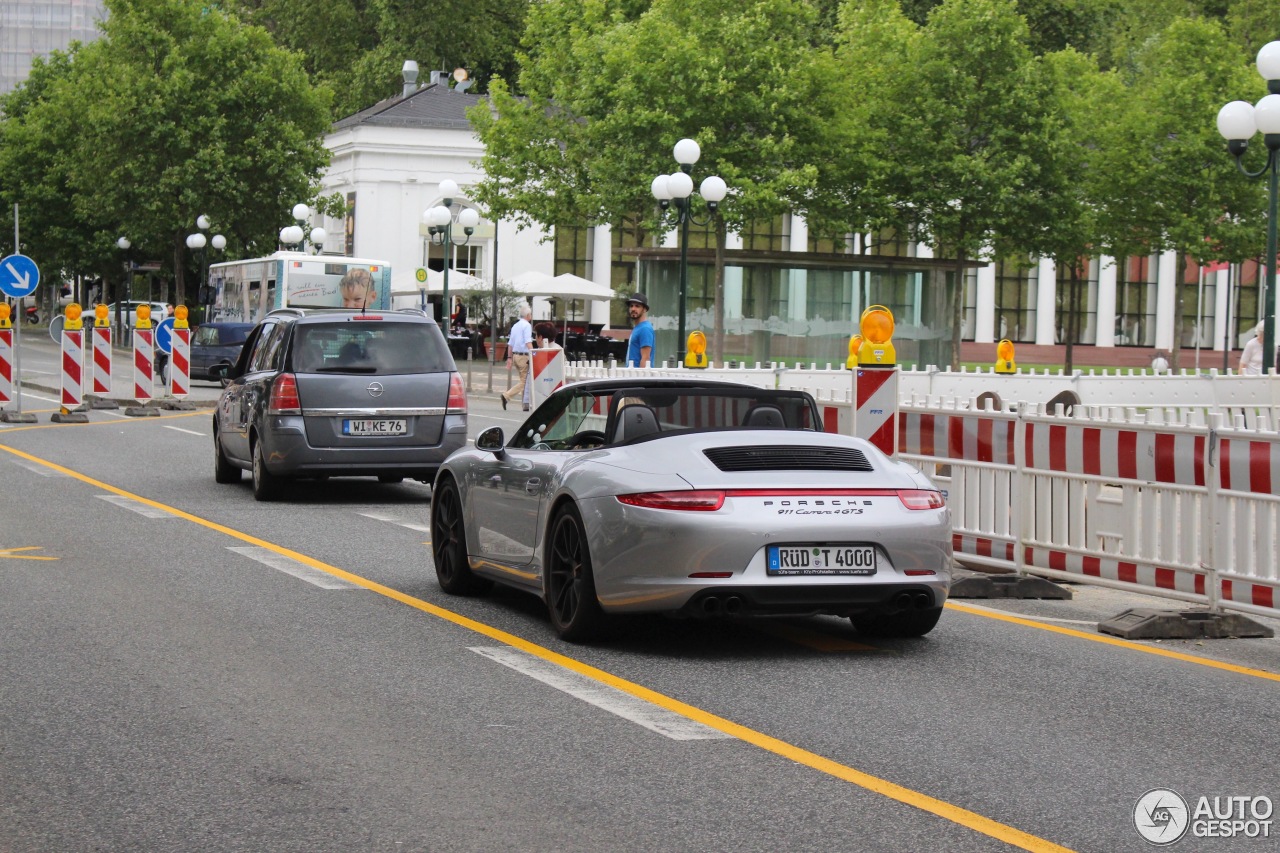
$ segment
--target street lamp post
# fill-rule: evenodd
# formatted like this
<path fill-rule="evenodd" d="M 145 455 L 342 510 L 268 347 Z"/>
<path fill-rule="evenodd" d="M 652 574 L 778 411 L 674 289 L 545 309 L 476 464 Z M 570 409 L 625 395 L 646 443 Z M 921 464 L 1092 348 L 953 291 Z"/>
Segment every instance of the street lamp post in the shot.
<path fill-rule="evenodd" d="M 206 246 L 210 245 L 215 249 L 220 251 L 226 248 L 226 238 L 220 234 L 216 234 L 207 239 L 203 232 L 209 229 L 211 225 L 210 219 L 205 215 L 200 215 L 197 219 L 196 223 L 199 230 L 187 236 L 186 245 L 194 251 L 199 251 L 200 276 L 197 285 L 197 304 L 204 306 L 211 305 L 214 301 L 208 291 L 208 277 L 209 265 Z"/>
<path fill-rule="evenodd" d="M 115 321 L 116 335 L 123 339 L 124 333 L 124 301 L 131 300 L 132 270 L 129 253 L 132 243 L 127 237 L 121 236 L 115 243 L 124 256 L 123 264 L 125 292 L 118 295 L 115 301 L 116 307 L 116 316 Z"/>
<path fill-rule="evenodd" d="M 310 208 L 306 203 L 298 203 L 292 209 L 291 213 L 297 224 L 284 227 L 279 233 L 280 242 L 288 246 L 295 247 L 296 251 L 307 253 L 309 243 L 315 247 L 318 254 L 323 254 L 324 242 L 327 237 L 327 232 L 321 227 L 313 227 L 309 226 Z"/>
<path fill-rule="evenodd" d="M 700 148 L 696 141 L 686 138 L 676 143 L 673 150 L 674 156 L 681 170 L 669 175 L 660 175 L 652 180 L 651 192 L 665 214 L 673 202 L 677 210 L 676 224 L 680 229 L 679 239 L 680 247 L 677 344 L 677 364 L 683 364 L 686 344 L 687 262 L 689 222 L 702 226 L 708 222 L 727 193 L 726 183 L 717 176 L 709 176 L 702 181 L 698 191 L 707 204 L 708 220 L 700 222 L 693 218 L 692 207 L 693 180 L 690 173 L 700 156 Z"/>
<path fill-rule="evenodd" d="M 463 227 L 465 238 L 460 244 L 453 239 L 453 226 L 454 218 L 452 207 L 459 190 L 458 184 L 449 178 L 440 183 L 440 192 L 444 198 L 442 204 L 430 208 L 423 213 L 423 221 L 428 227 L 429 239 L 443 247 L 444 259 L 442 274 L 442 319 L 447 337 L 450 331 L 451 305 L 449 291 L 449 273 L 452 262 L 453 246 L 468 244 L 480 219 L 479 212 L 472 208 L 464 208 L 457 214 L 457 223 Z"/>
<path fill-rule="evenodd" d="M 1268 212 L 1264 306 L 1264 334 L 1263 338 L 1264 366 L 1276 367 L 1276 289 L 1278 184 L 1280 180 L 1280 40 L 1263 45 L 1257 56 L 1256 68 L 1267 84 L 1269 93 L 1255 105 L 1242 101 L 1234 101 L 1223 106 L 1217 115 L 1218 130 L 1228 142 L 1228 149 L 1235 158 L 1239 170 L 1251 179 L 1268 175 Z M 1256 171 L 1250 171 L 1243 165 L 1242 158 L 1247 149 L 1249 139 L 1259 131 L 1263 134 L 1263 141 L 1268 153 L 1266 163 Z"/>

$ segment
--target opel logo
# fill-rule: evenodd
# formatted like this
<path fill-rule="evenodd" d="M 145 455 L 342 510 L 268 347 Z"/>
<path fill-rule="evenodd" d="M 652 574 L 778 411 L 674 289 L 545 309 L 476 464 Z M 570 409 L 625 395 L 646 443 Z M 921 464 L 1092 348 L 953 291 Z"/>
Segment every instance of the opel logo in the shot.
<path fill-rule="evenodd" d="M 380 383 L 375 381 L 369 384 L 366 389 L 372 397 L 378 397 L 384 392 L 384 386 Z"/>

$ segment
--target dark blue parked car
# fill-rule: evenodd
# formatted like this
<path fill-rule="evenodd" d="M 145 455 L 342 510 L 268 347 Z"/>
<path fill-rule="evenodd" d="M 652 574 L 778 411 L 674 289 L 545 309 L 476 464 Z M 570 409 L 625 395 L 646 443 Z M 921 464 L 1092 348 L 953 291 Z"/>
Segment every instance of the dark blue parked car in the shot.
<path fill-rule="evenodd" d="M 199 325 L 192 336 L 190 365 L 190 379 L 218 381 L 220 377 L 212 372 L 220 365 L 230 366 L 236 363 L 248 335 L 255 326 L 251 323 L 214 322 Z"/>

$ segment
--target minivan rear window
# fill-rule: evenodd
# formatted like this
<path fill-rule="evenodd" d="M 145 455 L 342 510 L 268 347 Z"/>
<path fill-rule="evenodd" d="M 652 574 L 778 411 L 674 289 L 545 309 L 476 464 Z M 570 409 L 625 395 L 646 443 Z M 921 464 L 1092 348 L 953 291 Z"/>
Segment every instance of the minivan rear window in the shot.
<path fill-rule="evenodd" d="M 351 373 L 374 375 L 444 372 L 453 370 L 452 358 L 442 335 L 432 326 L 420 323 L 379 323 L 345 321 L 319 324 L 298 324 L 294 343 L 293 368 L 296 372 Z"/>

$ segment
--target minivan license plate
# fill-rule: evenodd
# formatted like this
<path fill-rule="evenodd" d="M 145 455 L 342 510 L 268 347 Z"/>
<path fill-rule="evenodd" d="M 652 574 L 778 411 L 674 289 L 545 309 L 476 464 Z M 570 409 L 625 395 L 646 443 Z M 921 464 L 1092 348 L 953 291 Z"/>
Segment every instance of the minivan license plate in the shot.
<path fill-rule="evenodd" d="M 820 575 L 846 575 L 863 576 L 876 574 L 876 551 L 870 546 L 830 545 L 812 545 L 808 546 L 768 546 L 767 551 L 767 574 L 774 576 Z"/>
<path fill-rule="evenodd" d="M 407 434 L 406 421 L 402 419 L 345 419 L 343 423 L 343 434 L 351 436 L 395 436 Z"/>

